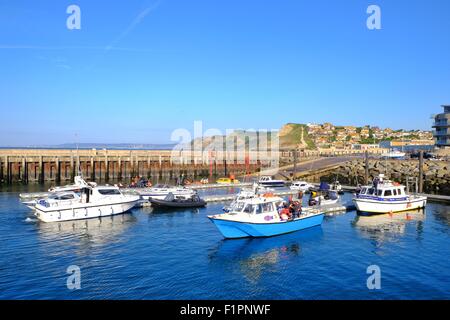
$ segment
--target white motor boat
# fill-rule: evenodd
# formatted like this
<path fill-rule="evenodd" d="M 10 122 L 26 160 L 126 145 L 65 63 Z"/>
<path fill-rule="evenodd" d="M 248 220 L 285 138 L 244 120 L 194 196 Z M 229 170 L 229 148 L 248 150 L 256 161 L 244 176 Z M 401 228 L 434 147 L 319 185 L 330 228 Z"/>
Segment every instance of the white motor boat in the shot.
<path fill-rule="evenodd" d="M 263 176 L 259 179 L 258 183 L 260 186 L 265 187 L 284 187 L 285 185 L 285 181 L 281 180 L 278 180 L 274 179 L 270 176 Z"/>
<path fill-rule="evenodd" d="M 241 190 L 230 204 L 230 205 L 223 207 L 224 212 L 229 212 L 234 205 L 239 201 L 241 201 L 254 198 L 258 196 L 258 191 L 265 191 L 266 188 L 261 188 L 255 183 L 252 188 L 253 189 L 247 188 L 245 188 Z"/>
<path fill-rule="evenodd" d="M 74 180 L 74 184 L 71 184 L 63 186 L 57 186 L 49 188 L 48 191 L 49 192 L 53 193 L 67 191 L 73 191 L 75 192 L 80 190 L 81 188 L 89 186 L 94 187 L 98 185 L 94 182 L 87 182 L 80 176 L 75 176 Z"/>
<path fill-rule="evenodd" d="M 51 222 L 84 219 L 94 218 L 119 214 L 126 212 L 135 206 L 141 197 L 134 195 L 123 195 L 120 191 L 118 187 L 110 186 L 86 186 L 82 188 L 80 193 L 69 191 L 53 194 L 47 198 L 38 200 L 34 208 L 36 217 L 45 222 Z"/>
<path fill-rule="evenodd" d="M 33 209 L 40 199 L 44 199 L 46 198 L 56 196 L 54 195 L 58 193 L 71 192 L 81 192 L 81 189 L 87 187 L 94 187 L 98 185 L 94 182 L 87 182 L 80 176 L 75 176 L 73 184 L 62 186 L 57 186 L 49 188 L 48 192 L 44 192 L 30 193 L 20 194 L 19 197 L 23 200 L 22 203 L 26 205 L 28 208 Z"/>
<path fill-rule="evenodd" d="M 338 193 L 339 194 L 343 194 L 344 192 L 342 188 L 342 186 L 339 181 L 336 180 L 336 181 L 330 184 L 330 191 L 333 191 Z"/>
<path fill-rule="evenodd" d="M 307 182 L 303 181 L 294 181 L 290 187 L 291 190 L 301 191 L 303 192 L 307 192 L 314 188 L 314 185 L 311 184 Z"/>
<path fill-rule="evenodd" d="M 382 154 L 381 156 L 387 158 L 396 159 L 400 158 L 404 158 L 406 155 L 406 153 L 404 152 L 402 152 L 396 149 L 394 149 L 390 151 Z"/>
<path fill-rule="evenodd" d="M 357 194 L 353 200 L 358 211 L 372 213 L 389 213 L 412 210 L 426 207 L 427 198 L 426 196 L 416 195 L 411 195 L 406 193 L 406 186 L 384 179 L 384 174 L 380 174 L 376 182 L 371 185 L 362 187 L 361 191 Z"/>
<path fill-rule="evenodd" d="M 160 200 L 164 200 L 170 193 L 176 198 L 183 198 L 188 199 L 197 194 L 196 190 L 188 188 L 181 186 L 173 186 L 158 184 L 153 187 L 149 188 L 144 188 L 140 189 L 140 188 L 133 189 L 133 191 L 140 195 L 143 200 L 149 200 L 149 198 Z"/>
<path fill-rule="evenodd" d="M 325 206 L 337 204 L 340 200 L 340 197 L 335 192 L 333 196 L 321 195 L 318 196 L 314 198 L 314 199 L 319 206 Z"/>

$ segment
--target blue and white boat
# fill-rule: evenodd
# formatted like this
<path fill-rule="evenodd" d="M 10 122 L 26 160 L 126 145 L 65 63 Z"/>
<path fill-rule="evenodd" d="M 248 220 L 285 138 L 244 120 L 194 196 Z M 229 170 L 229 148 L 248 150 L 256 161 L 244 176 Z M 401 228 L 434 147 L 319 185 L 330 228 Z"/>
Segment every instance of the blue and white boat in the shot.
<path fill-rule="evenodd" d="M 405 186 L 385 179 L 383 174 L 380 175 L 372 185 L 364 186 L 353 200 L 358 211 L 370 213 L 390 213 L 425 208 L 427 201 L 427 197 L 425 196 L 412 194 L 407 194 Z"/>
<path fill-rule="evenodd" d="M 265 237 L 269 237 L 293 232 L 320 225 L 323 221 L 324 213 L 316 209 L 306 208 L 297 216 L 289 219 L 283 214 L 279 214 L 278 209 L 284 201 L 283 198 L 265 195 L 243 200 L 235 203 L 229 212 L 222 214 L 207 216 L 216 226 L 225 238 Z"/>

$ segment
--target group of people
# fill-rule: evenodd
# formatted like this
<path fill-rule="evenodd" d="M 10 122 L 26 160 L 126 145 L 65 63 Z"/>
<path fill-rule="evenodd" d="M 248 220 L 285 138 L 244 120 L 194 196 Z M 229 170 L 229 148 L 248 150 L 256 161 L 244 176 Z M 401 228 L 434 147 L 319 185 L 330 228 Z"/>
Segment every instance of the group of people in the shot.
<path fill-rule="evenodd" d="M 280 207 L 278 210 L 281 220 L 285 221 L 292 220 L 297 218 L 301 216 L 302 210 L 302 206 L 301 201 L 295 200 L 291 200 L 288 202 L 284 202 Z"/>
<path fill-rule="evenodd" d="M 131 188 L 139 188 L 152 187 L 152 185 L 151 181 L 140 176 L 136 176 L 134 177 L 133 177 L 129 186 Z"/>

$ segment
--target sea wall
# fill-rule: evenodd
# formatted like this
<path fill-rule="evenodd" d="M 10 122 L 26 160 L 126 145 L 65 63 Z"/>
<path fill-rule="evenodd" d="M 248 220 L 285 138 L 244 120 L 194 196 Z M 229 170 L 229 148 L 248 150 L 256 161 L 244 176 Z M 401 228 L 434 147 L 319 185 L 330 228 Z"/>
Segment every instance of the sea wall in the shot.
<path fill-rule="evenodd" d="M 419 160 L 369 160 L 369 182 L 376 176 L 381 173 L 391 180 L 405 184 L 407 183 L 407 179 L 410 179 L 411 190 L 415 188 L 411 183 L 415 178 L 419 178 Z M 423 167 L 423 192 L 436 193 L 446 195 L 450 195 L 450 162 L 446 161 L 437 161 L 425 160 Z M 333 173 L 322 177 L 322 181 L 326 181 L 331 182 L 337 179 L 344 185 L 351 185 L 364 184 L 365 180 L 365 163 L 364 158 L 347 162 L 338 167 Z"/>

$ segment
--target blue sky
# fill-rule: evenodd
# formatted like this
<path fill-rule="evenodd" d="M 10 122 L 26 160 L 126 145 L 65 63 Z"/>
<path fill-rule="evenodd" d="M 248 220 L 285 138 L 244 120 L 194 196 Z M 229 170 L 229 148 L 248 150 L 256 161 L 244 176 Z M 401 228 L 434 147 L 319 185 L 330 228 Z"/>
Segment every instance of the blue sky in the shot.
<path fill-rule="evenodd" d="M 1 111 L 0 146 L 47 144 L 74 142 L 78 133 L 78 142 L 137 143 L 165 143 L 170 141 L 170 133 L 177 128 L 193 129 L 193 120 L 202 120 L 204 129 L 215 128 L 273 129 L 289 122 L 305 123 L 330 121 L 337 124 L 364 125 L 411 129 L 430 129 L 430 115 L 441 111 L 440 104 L 450 103 L 450 0 L 419 1 L 303 0 L 198 0 L 126 1 L 72 0 L 46 1 L 0 0 L 0 105 Z M 379 5 L 382 13 L 382 30 L 368 30 L 366 26 L 367 8 L 371 4 Z M 81 30 L 66 29 L 67 7 L 76 3 L 81 9 Z"/>

